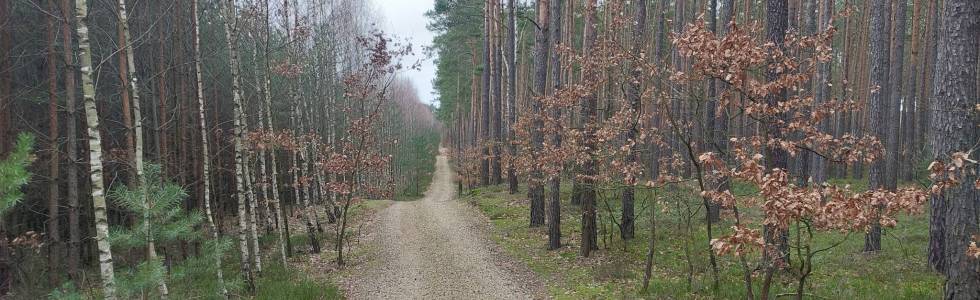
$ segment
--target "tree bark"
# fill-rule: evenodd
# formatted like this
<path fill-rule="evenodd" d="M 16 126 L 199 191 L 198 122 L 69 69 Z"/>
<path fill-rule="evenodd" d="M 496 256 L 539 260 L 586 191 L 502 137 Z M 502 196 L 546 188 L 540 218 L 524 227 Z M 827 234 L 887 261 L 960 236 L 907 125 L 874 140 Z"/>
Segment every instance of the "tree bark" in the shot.
<path fill-rule="evenodd" d="M 899 168 L 901 164 L 899 160 L 900 151 L 899 144 L 901 122 L 897 121 L 901 119 L 904 82 L 903 72 L 904 64 L 906 22 L 907 16 L 907 2 L 893 2 L 893 23 L 891 43 L 890 76 L 890 104 L 888 112 L 888 120 L 892 120 L 888 126 L 886 150 L 886 188 L 893 191 L 897 189 Z"/>
<path fill-rule="evenodd" d="M 588 158 L 580 169 L 581 196 L 582 211 L 580 256 L 589 257 L 594 249 L 598 248 L 597 242 L 596 211 L 595 203 L 596 199 L 595 176 L 597 174 L 596 167 L 598 163 L 594 151 L 596 151 L 596 126 L 598 126 L 597 112 L 598 100 L 595 90 L 590 90 L 586 96 L 581 99 L 581 115 L 584 132 L 581 138 L 584 149 L 587 153 Z M 585 58 L 591 53 L 593 53 L 597 37 L 595 27 L 597 23 L 597 0 L 587 0 L 583 42 L 582 49 Z M 593 82 L 599 79 L 600 71 L 592 66 L 583 66 L 583 82 Z"/>
<path fill-rule="evenodd" d="M 508 136 L 509 141 L 508 146 L 512 160 L 517 157 L 517 148 L 513 141 L 516 134 L 512 126 L 516 123 L 516 94 L 517 90 L 516 85 L 516 33 L 516 7 L 515 2 L 519 0 L 508 0 L 508 11 L 507 54 L 507 68 L 508 74 L 507 78 L 508 82 L 507 86 L 508 116 L 509 124 L 511 124 L 507 129 L 509 133 Z M 508 172 L 509 194 L 515 194 L 518 192 L 518 180 L 516 170 L 512 161 L 508 166 L 507 174 Z"/>
<path fill-rule="evenodd" d="M 57 30 L 56 19 L 52 16 L 47 19 L 47 60 L 46 65 L 48 73 L 48 89 L 49 103 L 48 107 L 49 121 L 48 135 L 49 143 L 49 175 L 47 207 L 48 211 L 47 228 L 48 247 L 47 247 L 49 282 L 54 286 L 60 279 L 60 272 L 61 240 L 59 219 L 60 175 L 59 121 L 57 90 L 58 86 L 57 57 L 55 46 L 57 42 Z M 54 0 L 48 0 L 48 7 L 51 12 L 55 12 L 58 8 Z"/>
<path fill-rule="evenodd" d="M 562 87 L 561 68 L 561 56 L 558 50 L 560 47 L 562 36 L 561 26 L 562 22 L 562 0 L 551 0 L 550 4 L 550 38 L 553 42 L 553 54 L 550 58 L 551 62 L 551 69 L 552 95 L 555 96 Z M 549 239 L 548 246 L 548 250 L 554 250 L 561 247 L 561 211 L 560 192 L 561 170 L 560 168 L 556 174 L 549 174 L 550 195 L 548 206 L 548 235 Z M 555 127 L 551 142 L 553 147 L 560 147 L 562 141 L 561 136 L 561 109 L 555 106 L 551 113 Z"/>
<path fill-rule="evenodd" d="M 96 242 L 99 254 L 99 264 L 104 298 L 112 300 L 116 299 L 116 289 L 111 248 L 108 238 L 108 230 L 107 209 L 103 179 L 103 174 L 101 135 L 99 128 L 99 119 L 96 105 L 91 48 L 89 41 L 89 29 L 87 25 L 88 15 L 88 5 L 87 0 L 75 0 L 75 10 L 76 30 L 79 40 L 78 46 L 79 52 L 82 87 L 88 139 L 89 165 L 89 175 L 91 183 L 91 191 L 96 229 Z"/>
<path fill-rule="evenodd" d="M 125 54 L 125 67 L 120 66 L 121 75 L 127 82 L 127 87 L 132 99 L 132 126 L 133 146 L 132 161 L 135 174 L 136 182 L 130 184 L 142 188 L 147 186 L 144 170 L 144 161 L 142 123 L 142 117 L 141 113 L 139 87 L 135 72 L 134 50 L 131 43 L 126 6 L 125 0 L 117 0 L 117 11 L 120 36 L 120 55 Z M 152 224 L 150 223 L 148 210 L 144 210 L 142 218 L 143 225 L 147 238 L 147 257 L 150 262 L 157 259 L 153 235 L 150 232 Z M 169 292 L 164 275 L 157 284 L 160 298 L 167 298 Z M 143 206 L 147 207 L 151 205 L 144 192 Z M 123 115 L 127 115 L 130 111 L 126 111 Z M 127 99 L 124 98 L 124 106 Z"/>
<path fill-rule="evenodd" d="M 545 221 L 544 185 L 544 177 L 537 161 L 537 156 L 543 149 L 543 121 L 540 117 L 541 111 L 541 102 L 537 100 L 530 100 L 532 121 L 531 128 L 531 160 L 532 164 L 528 191 L 531 204 L 530 217 L 530 223 L 532 227 L 544 225 Z M 550 11 L 549 0 L 537 0 L 537 22 L 536 39 L 534 49 L 534 78 L 533 97 L 544 97 L 546 93 L 550 43 L 549 38 L 549 27 Z"/>
<path fill-rule="evenodd" d="M 976 159 L 976 144 L 980 137 L 980 130 L 976 127 L 980 122 L 976 109 L 980 104 L 977 82 L 977 69 L 980 46 L 977 39 L 980 34 L 980 2 L 969 0 L 946 0 L 944 4 L 941 31 L 934 78 L 933 107 L 931 117 L 932 156 L 934 160 L 949 161 L 951 153 L 960 152 L 971 153 L 972 159 Z M 946 278 L 944 299 L 980 299 L 980 261 L 968 255 L 969 245 L 980 232 L 978 222 L 980 203 L 980 191 L 975 184 L 979 180 L 976 172 L 958 170 L 961 184 L 948 188 L 941 194 L 934 194 L 932 201 L 945 203 L 944 220 L 944 267 Z"/>
<path fill-rule="evenodd" d="M 493 39 L 492 48 L 492 58 L 493 74 L 492 81 L 493 115 L 492 120 L 493 156 L 491 162 L 491 181 L 494 185 L 502 183 L 501 154 L 501 144 L 503 141 L 503 122 L 502 114 L 504 102 L 502 96 L 502 64 L 501 59 L 500 24 L 498 19 L 500 16 L 500 9 L 499 0 L 492 1 L 491 18 Z"/>
<path fill-rule="evenodd" d="M 890 101 L 889 84 L 889 69 L 890 49 L 889 38 L 891 31 L 891 1 L 881 0 L 873 0 L 871 4 L 869 28 L 869 90 L 867 118 L 870 130 L 875 137 L 885 145 L 889 143 L 886 120 L 889 116 Z M 885 157 L 872 162 L 870 167 L 869 180 L 869 190 L 888 189 L 886 168 L 889 149 L 885 149 Z M 881 250 L 881 229 L 880 224 L 874 223 L 865 236 L 864 252 L 876 252 Z"/>
<path fill-rule="evenodd" d="M 766 225 L 764 229 L 765 246 L 763 256 L 764 267 L 766 275 L 761 291 L 762 299 L 767 299 L 772 275 L 776 268 L 776 261 L 788 262 L 789 254 L 787 239 L 788 235 L 785 229 L 780 229 Z M 787 0 L 767 0 L 766 7 L 766 40 L 781 50 L 785 49 L 784 42 L 788 24 L 788 9 Z M 765 146 L 766 170 L 777 170 L 788 172 L 789 158 L 787 151 L 778 145 Z M 788 118 L 787 114 L 781 113 L 766 121 L 764 134 L 771 140 L 780 140 L 785 138 L 782 133 L 784 125 Z M 765 99 L 768 107 L 776 107 L 786 100 L 786 90 L 784 86 L 768 94 Z M 771 82 L 782 76 L 781 72 L 772 68 L 767 68 L 765 78 L 767 82 Z M 779 256 L 774 258 L 772 253 Z"/>
<path fill-rule="evenodd" d="M 80 249 L 81 235 L 79 221 L 77 149 L 77 138 L 76 87 L 76 67 L 74 63 L 72 34 L 70 29 L 71 25 L 71 0 L 61 0 L 61 15 L 64 20 L 61 25 L 61 36 L 63 47 L 63 58 L 65 65 L 65 79 L 66 109 L 68 117 L 66 128 L 66 155 L 69 162 L 67 170 L 67 198 L 69 239 L 68 248 L 68 273 L 73 282 L 78 282 L 79 278 Z"/>
<path fill-rule="evenodd" d="M 481 88 L 482 94 L 480 122 L 480 133 L 479 138 L 480 144 L 480 148 L 482 152 L 480 170 L 480 179 L 481 185 L 486 186 L 490 184 L 490 159 L 492 146 L 490 145 L 491 135 L 491 67 L 491 37 L 492 33 L 491 14 L 492 0 L 484 0 L 484 27 L 482 53 L 483 57 L 482 64 L 482 81 Z"/>
<path fill-rule="evenodd" d="M 245 173 L 244 144 L 245 134 L 243 121 L 244 114 L 241 96 L 238 49 L 237 20 L 236 4 L 234 0 L 227 0 L 224 5 L 224 27 L 230 63 L 229 67 L 231 72 L 232 82 L 234 132 L 235 174 L 235 184 L 238 212 L 238 234 L 240 257 L 240 267 L 247 290 L 251 292 L 255 290 L 255 285 L 251 265 L 249 261 L 249 246 L 247 234 L 248 223 L 247 218 L 247 199 L 245 193 Z"/>
<path fill-rule="evenodd" d="M 818 106 L 823 104 L 833 98 L 831 89 L 832 79 L 832 61 L 820 62 L 818 65 L 815 91 L 814 106 Z M 834 1 L 830 0 L 818 0 L 817 11 L 817 26 L 818 34 L 826 31 L 832 26 L 834 10 Z M 811 167 L 810 175 L 814 184 L 819 185 L 825 182 L 828 178 L 828 169 L 827 160 L 823 157 L 819 155 L 811 155 L 810 169 Z M 831 119 L 824 119 L 818 125 L 818 129 L 824 133 L 830 133 L 834 130 L 831 127 Z"/>
<path fill-rule="evenodd" d="M 276 231 L 280 253 L 281 262 L 284 267 L 288 266 L 286 258 L 289 254 L 287 245 L 287 240 L 284 236 L 284 223 L 288 221 L 283 218 L 282 213 L 279 191 L 276 154 L 275 147 L 268 151 L 271 182 L 271 193 L 272 209 L 275 213 Z M 271 93 L 270 85 L 271 77 L 270 54 L 271 25 L 269 21 L 269 12 L 266 8 L 265 15 L 265 40 L 264 47 L 265 59 L 264 64 L 266 75 L 264 79 L 263 88 L 266 92 L 264 94 L 264 110 L 265 128 L 267 132 L 274 132 L 274 124 L 271 112 Z M 268 0 L 263 0 L 264 7 L 268 8 Z M 264 150 L 261 155 L 266 155 Z"/>
<path fill-rule="evenodd" d="M 210 203 L 211 184 L 208 134 L 208 129 L 205 114 L 205 101 L 204 103 L 200 43 L 200 20 L 198 10 L 198 0 L 191 0 L 193 17 L 192 19 L 194 34 L 193 50 L 194 54 L 195 70 L 197 111 L 199 119 L 201 146 L 201 155 L 203 196 L 202 201 L 204 204 L 205 215 L 210 229 L 210 236 L 213 241 L 217 242 L 219 238 L 218 234 L 219 230 L 215 222 Z M 215 255 L 214 269 L 216 273 L 219 290 L 223 298 L 228 298 L 228 291 L 225 285 L 222 270 L 222 255 Z"/>

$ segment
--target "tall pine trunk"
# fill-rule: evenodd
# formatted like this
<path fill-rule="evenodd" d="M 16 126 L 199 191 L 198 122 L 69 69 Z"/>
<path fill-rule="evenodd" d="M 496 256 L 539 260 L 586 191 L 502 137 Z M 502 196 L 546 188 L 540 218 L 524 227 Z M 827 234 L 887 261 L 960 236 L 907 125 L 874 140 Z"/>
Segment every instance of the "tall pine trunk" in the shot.
<path fill-rule="evenodd" d="M 559 51 L 562 38 L 561 28 L 562 20 L 562 0 L 551 0 L 550 5 L 550 26 L 553 54 L 551 57 L 551 81 L 553 86 L 552 95 L 557 96 L 558 91 L 562 88 L 561 73 L 561 55 Z M 550 195 L 548 205 L 548 216 L 547 220 L 548 228 L 548 249 L 553 250 L 561 247 L 561 210 L 560 193 L 561 169 L 559 168 L 556 174 L 550 174 Z M 560 147 L 561 143 L 561 109 L 557 107 L 552 108 L 551 116 L 556 127 L 551 141 L 552 147 Z"/>
<path fill-rule="evenodd" d="M 897 188 L 899 169 L 900 165 L 899 158 L 899 147 L 900 129 L 902 124 L 909 120 L 901 120 L 901 115 L 904 83 L 903 76 L 904 71 L 905 35 L 906 30 L 907 2 L 893 2 L 893 24 L 891 41 L 890 80 L 888 120 L 892 120 L 888 126 L 886 149 L 886 188 L 893 191 Z"/>
<path fill-rule="evenodd" d="M 69 277 L 76 283 L 79 279 L 79 273 L 81 238 L 79 219 L 78 186 L 77 130 L 76 93 L 76 70 L 74 66 L 73 42 L 72 38 L 70 10 L 72 0 L 61 0 L 61 15 L 63 19 L 61 26 L 61 36 L 63 48 L 63 59 L 65 66 L 65 87 L 66 101 L 65 105 L 68 118 L 66 126 L 66 157 L 69 162 L 67 170 L 67 187 L 66 200 L 68 211 L 68 225 L 69 235 L 67 264 Z"/>
<path fill-rule="evenodd" d="M 980 34 L 980 2 L 972 0 L 946 0 L 944 4 L 940 38 L 935 71 L 933 100 L 931 114 L 932 159 L 949 162 L 951 154 L 958 152 L 970 153 L 971 159 L 976 159 L 976 144 L 980 137 L 980 130 L 976 127 L 980 122 L 976 111 L 980 103 L 977 82 L 977 69 L 980 44 L 977 39 Z M 975 184 L 979 180 L 976 172 L 966 171 L 959 174 L 961 184 L 949 188 L 940 194 L 934 194 L 932 201 L 945 203 L 944 220 L 944 267 L 946 278 L 944 299 L 980 299 L 980 260 L 967 254 L 970 244 L 980 232 L 978 221 L 980 205 L 980 191 Z"/>
<path fill-rule="evenodd" d="M 869 29 L 869 89 L 867 117 L 869 129 L 875 137 L 885 145 L 889 143 L 886 120 L 889 116 L 890 103 L 889 82 L 889 74 L 891 19 L 891 1 L 883 0 L 873 0 L 871 3 Z M 888 188 L 886 184 L 888 178 L 886 168 L 889 149 L 885 148 L 884 157 L 871 163 L 869 177 L 869 189 L 874 190 Z M 875 252 L 881 250 L 881 226 L 875 222 L 865 236 L 864 252 Z"/>
<path fill-rule="evenodd" d="M 48 210 L 47 229 L 48 245 L 47 250 L 49 279 L 50 283 L 55 284 L 59 281 L 60 257 L 61 242 L 59 218 L 60 180 L 59 122 L 57 88 L 58 88 L 57 55 L 55 48 L 57 41 L 57 20 L 52 16 L 47 19 L 47 53 L 48 89 L 49 103 L 48 107 L 49 121 L 48 135 L 49 141 L 49 173 L 47 208 Z M 58 9 L 54 0 L 48 0 L 48 7 L 52 13 Z"/>
<path fill-rule="evenodd" d="M 511 158 L 514 159 L 517 154 L 517 148 L 512 140 L 516 136 L 513 126 L 517 121 L 516 98 L 517 89 L 516 86 L 516 54 L 516 7 L 515 2 L 519 0 L 508 0 L 508 23 L 506 59 L 507 59 L 507 69 L 508 73 L 507 78 L 508 82 L 507 86 L 508 118 L 508 137 L 509 141 L 508 146 Z M 509 194 L 515 194 L 518 192 L 518 182 L 517 173 L 513 162 L 509 163 L 507 172 L 509 187 Z"/>
<path fill-rule="evenodd" d="M 643 64 L 644 52 L 644 44 L 647 39 L 646 29 L 647 11 L 647 5 L 645 0 L 636 0 L 634 4 L 632 47 L 633 62 L 635 66 L 630 70 L 628 83 L 626 89 L 626 101 L 630 108 L 632 116 L 630 124 L 625 134 L 624 142 L 628 145 L 625 161 L 626 167 L 631 168 L 633 163 L 637 163 L 639 157 L 638 150 L 639 141 L 637 141 L 639 130 L 639 117 L 642 113 L 641 100 L 642 88 L 641 84 L 642 70 L 639 65 Z M 633 239 L 635 232 L 634 196 L 635 192 L 633 186 L 639 179 L 640 174 L 632 174 L 630 178 L 625 178 L 624 187 L 621 197 L 622 207 L 620 230 L 620 236 L 625 240 Z"/>
<path fill-rule="evenodd" d="M 543 149 L 543 121 L 540 117 L 541 109 L 541 102 L 537 99 L 529 99 L 531 106 L 530 118 L 533 118 L 530 131 L 531 147 L 531 159 L 532 165 L 528 186 L 528 192 L 531 204 L 530 215 L 530 226 L 534 227 L 545 224 L 544 177 L 541 169 L 538 165 L 537 158 Z M 533 97 L 544 97 L 546 93 L 550 43 L 549 42 L 549 15 L 550 9 L 549 0 L 537 0 L 537 22 L 536 39 L 534 47 L 534 62 Z"/>
<path fill-rule="evenodd" d="M 767 299 L 771 287 L 772 277 L 777 265 L 777 259 L 788 264 L 789 254 L 786 230 L 780 230 L 770 225 L 766 225 L 763 232 L 765 243 L 763 258 L 765 277 L 761 290 L 761 299 Z M 787 0 L 766 0 L 766 41 L 772 43 L 780 50 L 785 50 L 784 42 L 788 24 L 788 16 L 789 12 Z M 777 169 L 785 172 L 789 172 L 789 156 L 786 150 L 777 145 L 765 146 L 766 169 L 771 170 Z M 784 125 L 788 118 L 786 112 L 773 116 L 765 123 L 764 134 L 771 140 L 780 140 L 786 137 L 782 134 Z M 781 87 L 775 91 L 770 93 L 765 97 L 766 105 L 770 107 L 777 107 L 786 101 L 787 93 L 785 87 Z M 783 75 L 779 69 L 767 68 L 764 79 L 768 82 L 773 82 Z"/>
<path fill-rule="evenodd" d="M 819 62 L 817 68 L 817 73 L 814 102 L 814 106 L 818 106 L 823 104 L 833 97 L 831 89 L 832 73 L 832 61 Z M 816 8 L 818 34 L 828 30 L 832 25 L 834 9 L 834 1 L 830 0 L 819 0 Z M 819 155 L 811 155 L 810 168 L 810 175 L 814 184 L 819 185 L 825 182 L 828 178 L 828 169 L 827 160 L 823 157 Z M 818 125 L 818 129 L 824 133 L 832 133 L 831 123 L 832 119 L 823 119 Z"/>
<path fill-rule="evenodd" d="M 596 196 L 595 177 L 598 162 L 594 152 L 597 150 L 596 129 L 598 125 L 597 110 L 598 99 L 595 90 L 590 90 L 581 100 L 581 115 L 584 132 L 581 139 L 588 158 L 580 168 L 580 174 L 581 192 L 580 197 L 582 209 L 581 224 L 581 239 L 580 256 L 589 257 L 594 249 L 598 249 L 597 240 L 596 217 Z M 582 48 L 583 54 L 586 58 L 593 52 L 597 37 L 597 33 L 595 27 L 598 23 L 597 18 L 597 0 L 588 0 L 585 8 L 586 12 L 583 43 Z M 588 65 L 583 67 L 583 82 L 593 82 L 599 79 L 601 72 L 597 67 Z"/>

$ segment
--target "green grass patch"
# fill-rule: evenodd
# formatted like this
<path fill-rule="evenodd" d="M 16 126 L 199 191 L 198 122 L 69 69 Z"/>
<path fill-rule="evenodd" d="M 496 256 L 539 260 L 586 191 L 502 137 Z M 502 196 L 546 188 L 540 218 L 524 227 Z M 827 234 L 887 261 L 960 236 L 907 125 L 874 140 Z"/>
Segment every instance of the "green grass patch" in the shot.
<path fill-rule="evenodd" d="M 562 203 L 562 249 L 551 251 L 546 249 L 546 228 L 529 228 L 529 207 L 525 191 L 510 195 L 504 186 L 491 186 L 464 192 L 462 199 L 478 207 L 490 220 L 494 228 L 491 236 L 508 254 L 525 263 L 544 281 L 551 296 L 557 299 L 606 298 L 700 299 L 717 298 L 745 298 L 742 266 L 734 256 L 718 256 L 719 286 L 714 290 L 709 261 L 708 239 L 701 200 L 694 191 L 678 189 L 638 190 L 636 200 L 636 239 L 625 242 L 620 238 L 617 225 L 620 212 L 619 193 L 615 190 L 602 192 L 597 203 L 600 250 L 591 258 L 579 257 L 581 210 L 567 202 Z M 814 248 L 821 248 L 843 240 L 841 245 L 814 257 L 815 268 L 806 285 L 807 298 L 848 299 L 934 299 L 942 296 L 942 277 L 928 268 L 925 251 L 928 240 L 928 215 L 900 217 L 898 227 L 885 230 L 882 242 L 883 251 L 873 255 L 863 254 L 863 233 L 818 232 L 814 238 Z M 653 273 L 649 290 L 641 291 L 644 263 L 651 237 L 650 229 L 653 215 L 656 221 L 656 232 Z M 772 296 L 796 292 L 795 276 L 788 271 L 777 275 L 771 292 Z M 733 182 L 733 193 L 746 197 L 756 196 L 759 189 L 749 184 Z M 729 234 L 732 222 L 729 217 L 714 225 L 713 237 Z M 761 214 L 758 210 L 742 209 L 743 220 L 757 225 Z M 562 182 L 562 200 L 570 199 L 571 183 Z M 762 278 L 758 272 L 753 281 L 757 298 Z M 749 265 L 758 265 L 759 255 L 750 256 Z M 856 191 L 862 188 L 860 180 L 849 182 Z M 691 216 L 689 227 L 685 216 Z"/>

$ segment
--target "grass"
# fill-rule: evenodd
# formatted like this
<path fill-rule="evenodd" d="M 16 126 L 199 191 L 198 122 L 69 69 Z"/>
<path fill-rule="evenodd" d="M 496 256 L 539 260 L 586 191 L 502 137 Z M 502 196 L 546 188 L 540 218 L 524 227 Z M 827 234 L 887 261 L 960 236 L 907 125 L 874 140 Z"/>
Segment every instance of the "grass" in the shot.
<path fill-rule="evenodd" d="M 719 274 L 719 287 L 714 291 L 708 259 L 707 233 L 700 198 L 691 190 L 638 190 L 636 239 L 626 242 L 619 238 L 618 229 L 613 223 L 619 216 L 618 192 L 612 191 L 601 193 L 598 203 L 599 251 L 592 258 L 581 258 L 578 254 L 580 230 L 580 209 L 563 202 L 562 215 L 563 248 L 553 251 L 546 250 L 546 228 L 528 228 L 529 207 L 524 191 L 514 195 L 508 194 L 504 186 L 491 186 L 468 192 L 462 199 L 478 207 L 494 225 L 493 239 L 512 256 L 526 263 L 546 283 L 549 293 L 557 299 L 608 298 L 739 298 L 745 298 L 742 268 L 737 258 L 732 256 L 718 256 Z M 876 254 L 863 254 L 863 233 L 818 232 L 813 240 L 816 249 L 843 240 L 842 244 L 815 257 L 815 268 L 806 285 L 807 298 L 852 299 L 927 299 L 941 297 L 943 280 L 939 275 L 931 271 L 927 265 L 925 251 L 928 240 L 928 215 L 901 217 L 896 228 L 886 229 L 882 242 L 883 251 Z M 656 234 L 653 273 L 649 290 L 641 291 L 644 263 L 650 239 L 650 216 L 656 213 Z M 795 292 L 796 278 L 789 270 L 774 279 L 773 296 Z M 738 195 L 751 195 L 758 192 L 754 186 L 736 183 L 732 192 Z M 731 221 L 725 219 L 713 229 L 715 238 L 730 232 Z M 758 223 L 760 212 L 742 211 L 743 217 Z M 563 184 L 562 200 L 570 199 L 570 184 Z M 683 216 L 689 213 L 694 214 L 689 231 Z M 759 254 L 752 254 L 748 264 L 758 265 Z M 754 291 L 758 294 L 761 275 L 756 273 Z M 852 187 L 859 188 L 861 183 L 854 180 Z"/>
<path fill-rule="evenodd" d="M 308 253 L 300 253 L 299 249 L 306 249 L 309 240 L 304 226 L 291 225 L 292 233 L 290 239 L 294 249 L 293 257 L 289 259 L 291 267 L 288 271 L 279 262 L 277 258 L 274 235 L 267 234 L 260 237 L 260 242 L 264 246 L 263 271 L 256 281 L 256 292 L 252 296 L 244 291 L 240 273 L 237 240 L 227 240 L 225 255 L 222 259 L 222 268 L 227 288 L 232 299 L 344 299 L 343 294 L 336 284 L 339 274 L 326 274 L 330 271 L 321 265 L 304 265 L 313 260 Z M 180 262 L 172 267 L 168 283 L 171 299 L 222 299 L 213 265 L 213 257 L 202 254 L 214 252 L 203 247 L 201 254 Z M 81 290 L 72 289 L 70 284 L 62 287 L 53 294 L 42 289 L 33 291 L 20 291 L 19 295 L 28 298 L 44 298 L 50 296 L 56 299 L 101 299 L 101 288 L 98 284 L 98 274 L 96 269 L 86 270 L 87 277 L 95 278 L 82 286 Z M 358 220 L 391 204 L 391 201 L 366 200 L 353 206 L 350 213 L 351 220 Z M 336 254 L 332 249 L 333 224 L 323 223 L 325 233 L 319 234 L 323 251 L 315 260 L 330 262 Z M 117 265 L 116 274 L 120 276 L 128 272 L 128 268 Z M 356 233 L 357 228 L 348 228 L 348 233 Z"/>

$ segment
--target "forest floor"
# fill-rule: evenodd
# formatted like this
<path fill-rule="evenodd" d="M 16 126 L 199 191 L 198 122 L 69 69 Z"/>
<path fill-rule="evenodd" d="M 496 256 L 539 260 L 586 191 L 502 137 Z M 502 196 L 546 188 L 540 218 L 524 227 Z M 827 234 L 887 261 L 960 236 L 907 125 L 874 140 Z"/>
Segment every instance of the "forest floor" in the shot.
<path fill-rule="evenodd" d="M 527 264 L 545 284 L 551 299 L 601 299 L 606 298 L 645 299 L 728 299 L 745 298 L 742 271 L 737 259 L 731 256 L 718 256 L 720 285 L 714 290 L 708 260 L 708 248 L 700 197 L 691 190 L 642 190 L 637 192 L 636 209 L 636 239 L 623 243 L 615 224 L 619 215 L 619 194 L 614 191 L 601 191 L 597 205 L 600 250 L 587 259 L 579 256 L 581 208 L 563 201 L 561 211 L 562 249 L 547 250 L 547 227 L 528 228 L 529 205 L 524 187 L 516 194 L 509 194 L 505 184 L 466 190 L 460 200 L 476 207 L 492 221 L 491 238 L 509 254 Z M 840 242 L 838 246 L 816 256 L 814 272 L 807 281 L 806 297 L 816 299 L 936 299 L 942 296 L 942 278 L 928 268 L 925 252 L 928 235 L 928 213 L 900 217 L 897 227 L 886 230 L 882 240 L 883 251 L 876 254 L 862 254 L 863 233 L 819 232 L 814 238 L 814 247 L 821 247 Z M 795 271 L 789 270 L 777 277 L 770 299 L 792 295 L 796 286 Z M 641 290 L 646 255 L 649 249 L 651 224 L 656 224 L 655 252 L 650 289 Z M 739 195 L 751 195 L 759 193 L 753 186 L 735 183 L 732 191 Z M 725 218 L 714 230 L 714 237 L 730 233 L 731 218 Z M 743 211 L 743 222 L 759 223 L 760 211 Z M 563 182 L 561 199 L 571 199 L 571 185 Z M 756 271 L 753 284 L 757 293 L 761 278 Z M 861 180 L 841 183 L 861 187 Z M 790 240 L 795 240 L 796 232 L 791 230 Z M 656 215 L 655 223 L 651 223 L 651 215 Z"/>
<path fill-rule="evenodd" d="M 488 230 L 492 229 L 488 219 L 475 208 L 457 200 L 452 172 L 445 156 L 440 155 L 437 159 L 434 177 L 425 197 L 415 201 L 399 201 L 378 212 L 362 237 L 367 245 L 364 263 L 355 264 L 341 286 L 345 287 L 349 299 L 525 299 L 546 297 L 543 284 L 527 266 L 511 258 L 490 239 Z"/>

